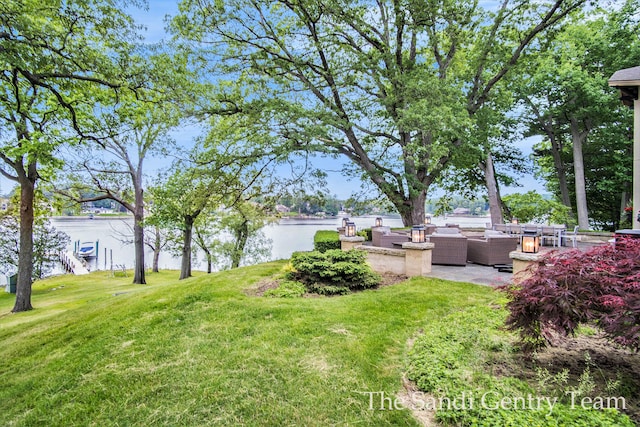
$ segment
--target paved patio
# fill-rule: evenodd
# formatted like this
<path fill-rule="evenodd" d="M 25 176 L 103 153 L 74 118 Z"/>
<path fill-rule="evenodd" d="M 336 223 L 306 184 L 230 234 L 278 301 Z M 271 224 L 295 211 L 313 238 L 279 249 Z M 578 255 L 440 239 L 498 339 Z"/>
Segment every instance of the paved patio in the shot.
<path fill-rule="evenodd" d="M 461 282 L 467 282 L 489 286 L 499 286 L 507 284 L 511 281 L 512 273 L 499 272 L 497 268 L 474 264 L 468 264 L 465 266 L 455 266 L 433 265 L 431 272 L 424 277 L 431 277 Z"/>
<path fill-rule="evenodd" d="M 495 287 L 510 283 L 512 277 L 512 273 L 500 272 L 497 268 L 469 263 L 465 266 L 456 266 L 432 265 L 432 272 L 425 276 L 461 282 L 466 282 Z M 582 250 L 586 250 L 596 245 L 605 244 L 607 243 L 601 240 L 583 240 L 578 243 L 578 249 Z M 549 247 L 545 247 L 540 249 L 542 251 L 560 250 L 564 251 L 574 249 L 571 247 L 553 248 Z"/>

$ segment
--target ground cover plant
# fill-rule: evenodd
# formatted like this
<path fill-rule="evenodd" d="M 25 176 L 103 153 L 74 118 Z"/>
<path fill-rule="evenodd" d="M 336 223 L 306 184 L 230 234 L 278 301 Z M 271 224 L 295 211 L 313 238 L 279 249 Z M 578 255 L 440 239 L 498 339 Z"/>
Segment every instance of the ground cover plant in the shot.
<path fill-rule="evenodd" d="M 635 424 L 617 409 L 635 410 L 636 390 L 620 387 L 620 381 L 612 382 L 598 375 L 598 366 L 589 364 L 589 352 L 580 370 L 572 372 L 568 369 L 550 370 L 543 362 L 546 358 L 525 359 L 515 343 L 515 337 L 502 329 L 507 312 L 499 306 L 478 305 L 462 311 L 453 312 L 433 322 L 415 341 L 408 355 L 407 377 L 415 383 L 416 389 L 409 397 L 418 410 L 428 409 L 435 412 L 435 419 L 444 425 L 469 426 L 593 426 L 630 427 Z M 597 399 L 604 396 L 608 399 L 599 409 Z"/>
<path fill-rule="evenodd" d="M 524 343 L 531 347 L 538 347 L 553 340 L 554 335 L 571 335 L 583 323 L 594 323 L 611 338 L 618 343 L 636 350 L 640 349 L 640 239 L 623 239 L 612 245 L 597 246 L 588 251 L 552 252 L 535 265 L 532 276 L 518 285 L 506 288 L 510 300 L 507 306 L 510 312 L 507 324 L 510 328 L 519 332 Z"/>

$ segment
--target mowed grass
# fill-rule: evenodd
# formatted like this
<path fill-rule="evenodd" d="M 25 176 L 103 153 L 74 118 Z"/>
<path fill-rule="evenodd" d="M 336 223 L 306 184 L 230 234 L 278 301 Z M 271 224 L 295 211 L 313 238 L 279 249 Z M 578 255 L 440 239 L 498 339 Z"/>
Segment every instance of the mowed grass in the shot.
<path fill-rule="evenodd" d="M 408 410 L 371 410 L 366 392 L 382 392 L 391 397 L 401 390 L 408 340 L 446 314 L 471 306 L 491 304 L 501 296 L 488 287 L 420 278 L 415 278 L 396 285 L 340 297 L 284 299 L 249 296 L 244 292 L 264 278 L 278 274 L 286 263 L 276 262 L 177 281 L 178 272 L 164 272 L 147 276 L 148 285 L 130 285 L 131 277 L 109 277 L 102 271 L 84 277 L 62 276 L 34 284 L 33 312 L 10 314 L 15 296 L 0 294 L 0 425 L 17 426 L 124 425 L 243 425 L 248 426 L 417 425 Z"/>

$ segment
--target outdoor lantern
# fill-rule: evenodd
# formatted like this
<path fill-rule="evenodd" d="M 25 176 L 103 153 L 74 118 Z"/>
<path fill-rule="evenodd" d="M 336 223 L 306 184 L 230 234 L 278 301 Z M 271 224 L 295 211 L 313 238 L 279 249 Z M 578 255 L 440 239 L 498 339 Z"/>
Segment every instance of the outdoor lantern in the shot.
<path fill-rule="evenodd" d="M 533 234 L 523 234 L 521 238 L 521 242 L 522 252 L 527 253 L 538 253 L 540 244 L 540 239 L 537 233 Z"/>
<path fill-rule="evenodd" d="M 348 237 L 355 237 L 356 235 L 356 227 L 355 223 L 351 222 L 346 222 L 345 236 Z"/>
<path fill-rule="evenodd" d="M 512 217 L 512 224 L 518 224 L 518 220 L 515 216 L 513 219 Z"/>
<path fill-rule="evenodd" d="M 423 243 L 426 241 L 425 234 L 425 227 L 421 225 L 415 225 L 412 227 L 411 234 L 411 241 L 414 243 Z"/>
<path fill-rule="evenodd" d="M 377 217 L 375 220 L 375 227 L 381 227 L 383 225 L 383 221 L 381 217 Z"/>
<path fill-rule="evenodd" d="M 426 226 L 427 225 L 431 224 L 431 215 L 427 215 L 426 214 L 424 222 Z"/>
<path fill-rule="evenodd" d="M 342 220 L 342 227 L 344 228 L 346 227 L 348 222 L 349 222 L 349 218 L 348 217 L 344 217 Z"/>

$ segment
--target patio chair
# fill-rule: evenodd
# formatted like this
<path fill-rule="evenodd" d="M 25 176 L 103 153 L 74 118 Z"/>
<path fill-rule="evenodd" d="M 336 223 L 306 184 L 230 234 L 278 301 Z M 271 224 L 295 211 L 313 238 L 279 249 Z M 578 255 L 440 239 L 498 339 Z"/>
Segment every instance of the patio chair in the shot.
<path fill-rule="evenodd" d="M 451 265 L 456 265 L 465 266 L 467 259 L 467 237 L 461 234 L 458 228 L 438 228 L 435 232 L 428 236 L 430 242 L 434 244 L 432 252 L 432 264 Z"/>
<path fill-rule="evenodd" d="M 551 240 L 552 244 L 552 246 L 556 247 L 557 242 L 559 247 L 558 236 L 558 232 L 556 228 L 552 226 L 542 226 L 541 229 L 541 242 L 544 246 L 548 240 Z"/>
<path fill-rule="evenodd" d="M 565 231 L 562 233 L 561 240 L 561 244 L 565 242 L 569 239 L 572 241 L 572 247 L 575 248 L 577 247 L 577 241 L 579 226 L 575 226 L 573 230 L 573 232 L 569 232 Z"/>
<path fill-rule="evenodd" d="M 467 260 L 472 263 L 484 265 L 507 265 L 513 263 L 508 254 L 516 250 L 519 242 L 519 237 L 506 234 L 501 232 L 493 231 L 486 231 L 483 238 L 468 238 Z"/>

